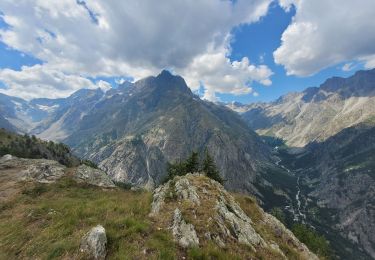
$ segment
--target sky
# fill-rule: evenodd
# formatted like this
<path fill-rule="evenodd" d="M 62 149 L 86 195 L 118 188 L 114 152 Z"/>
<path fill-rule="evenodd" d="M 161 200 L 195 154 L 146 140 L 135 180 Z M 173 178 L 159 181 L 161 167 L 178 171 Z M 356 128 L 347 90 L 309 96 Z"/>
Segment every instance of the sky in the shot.
<path fill-rule="evenodd" d="M 164 68 L 184 77 L 189 87 L 203 98 L 212 101 L 251 103 L 261 101 L 271 101 L 291 91 L 299 91 L 312 86 L 318 86 L 328 78 L 334 76 L 348 77 L 361 69 L 375 68 L 375 0 L 202 0 L 198 1 L 182 0 L 167 0 L 163 1 L 145 0 L 131 1 L 101 0 L 0 0 L 0 93 L 27 99 L 42 97 L 53 98 L 66 97 L 81 88 L 100 88 L 106 90 L 126 80 L 134 81 L 147 76 L 156 75 Z"/>

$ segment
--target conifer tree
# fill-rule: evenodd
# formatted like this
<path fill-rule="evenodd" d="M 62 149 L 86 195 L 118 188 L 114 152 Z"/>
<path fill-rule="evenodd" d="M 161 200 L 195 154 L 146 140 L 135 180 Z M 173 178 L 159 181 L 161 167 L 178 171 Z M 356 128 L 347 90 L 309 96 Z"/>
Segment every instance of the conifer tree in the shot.
<path fill-rule="evenodd" d="M 205 151 L 205 156 L 203 161 L 202 170 L 203 171 L 206 173 L 207 177 L 211 178 L 219 182 L 219 183 L 223 183 L 224 180 L 222 178 L 215 164 L 213 159 L 210 155 L 207 149 Z"/>
<path fill-rule="evenodd" d="M 193 151 L 189 157 L 186 161 L 186 173 L 191 173 L 198 172 L 199 170 L 199 156 L 197 152 Z"/>

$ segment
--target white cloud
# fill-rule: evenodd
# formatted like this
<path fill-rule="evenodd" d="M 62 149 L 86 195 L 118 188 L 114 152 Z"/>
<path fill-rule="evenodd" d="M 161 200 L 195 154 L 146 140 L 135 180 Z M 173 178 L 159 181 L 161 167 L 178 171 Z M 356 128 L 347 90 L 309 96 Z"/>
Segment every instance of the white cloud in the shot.
<path fill-rule="evenodd" d="M 6 86 L 6 89 L 0 88 L 0 92 L 8 95 L 21 97 L 25 99 L 30 99 L 40 97 L 60 98 L 68 96 L 79 89 L 86 88 L 94 89 L 100 87 L 104 90 L 109 88 L 109 83 L 104 81 L 100 81 L 96 84 L 86 78 L 75 75 L 68 75 L 62 72 L 40 65 L 35 65 L 31 67 L 24 66 L 20 71 L 16 71 L 9 69 L 4 69 L 0 70 L 0 81 L 4 82 Z"/>
<path fill-rule="evenodd" d="M 200 73 L 186 68 L 194 68 L 197 60 L 212 57 L 212 52 L 218 52 L 222 56 L 220 71 L 225 71 L 229 78 L 225 78 L 228 86 L 232 80 L 235 87 L 229 91 L 245 92 L 245 85 L 241 91 L 238 83 L 233 78 L 246 69 L 237 67 L 246 66 L 250 67 L 246 77 L 241 74 L 242 82 L 261 79 L 263 83 L 270 84 L 269 79 L 256 73 L 264 73 L 265 69 L 248 64 L 246 60 L 230 63 L 226 58 L 230 50 L 226 42 L 233 27 L 246 23 L 256 22 L 266 13 L 271 0 L 207 0 L 195 1 L 185 0 L 177 1 L 173 0 L 165 1 L 143 0 L 137 1 L 91 0 L 79 5 L 76 0 L 33 0 L 14 1 L 10 0 L 1 0 L 0 7 L 4 21 L 11 26 L 6 29 L 0 29 L 0 40 L 12 48 L 36 57 L 44 62 L 46 71 L 59 71 L 65 75 L 76 75 L 79 71 L 79 77 L 115 76 L 138 78 L 156 74 L 163 68 L 174 68 L 177 72 Z M 210 75 L 206 74 L 204 81 L 212 88 L 212 82 L 218 74 L 214 73 Z M 219 86 L 217 91 L 224 91 L 225 87 Z M 186 78 L 191 75 L 181 74 Z"/>
<path fill-rule="evenodd" d="M 205 89 L 204 94 L 202 98 L 202 99 L 207 100 L 213 102 L 217 102 L 221 100 L 216 96 L 215 92 L 209 89 Z"/>
<path fill-rule="evenodd" d="M 351 63 L 346 63 L 342 66 L 342 70 L 346 72 L 353 70 L 353 69 L 355 66 L 355 64 Z"/>
<path fill-rule="evenodd" d="M 250 84 L 255 81 L 267 86 L 271 84 L 270 76 L 274 73 L 265 65 L 256 66 L 250 63 L 249 59 L 246 57 L 239 61 L 235 61 L 231 62 L 227 56 L 228 48 L 224 47 L 220 48 L 208 50 L 205 54 L 196 57 L 190 65 L 181 72 L 184 75 L 188 85 L 193 89 L 198 89 L 202 83 L 205 89 L 204 98 L 212 101 L 216 101 L 215 93 L 230 93 L 235 95 L 239 95 L 251 93 L 252 91 Z"/>
<path fill-rule="evenodd" d="M 316 0 L 312 1 L 304 0 L 279 0 L 280 5 L 288 11 L 292 3 L 296 8 L 296 14 L 291 23 L 282 35 L 282 44 L 274 53 L 275 62 L 284 66 L 289 75 L 307 76 L 333 65 L 348 61 L 360 61 L 364 62 L 366 67 L 370 68 L 375 66 L 375 0 L 363 0 L 359 1 L 345 0 L 338 1 L 334 0 Z"/>
<path fill-rule="evenodd" d="M 257 92 L 253 92 L 253 96 L 256 97 L 260 96 L 259 95 L 259 93 Z"/>

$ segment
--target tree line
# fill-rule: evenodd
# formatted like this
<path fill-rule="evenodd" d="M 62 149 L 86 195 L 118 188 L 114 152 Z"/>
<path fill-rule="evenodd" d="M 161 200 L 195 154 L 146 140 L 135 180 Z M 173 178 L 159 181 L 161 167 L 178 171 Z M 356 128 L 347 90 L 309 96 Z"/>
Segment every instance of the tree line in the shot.
<path fill-rule="evenodd" d="M 57 143 L 50 141 L 44 141 L 35 137 L 34 135 L 30 136 L 26 134 L 22 135 L 12 133 L 4 129 L 0 129 L 0 157 L 6 154 L 10 154 L 17 157 L 21 158 L 42 159 L 48 159 L 57 161 L 62 164 L 68 167 L 73 167 L 77 166 L 81 164 L 85 164 L 91 167 L 97 168 L 96 164 L 90 161 L 86 160 L 81 160 L 73 154 L 68 146 L 62 143 Z"/>

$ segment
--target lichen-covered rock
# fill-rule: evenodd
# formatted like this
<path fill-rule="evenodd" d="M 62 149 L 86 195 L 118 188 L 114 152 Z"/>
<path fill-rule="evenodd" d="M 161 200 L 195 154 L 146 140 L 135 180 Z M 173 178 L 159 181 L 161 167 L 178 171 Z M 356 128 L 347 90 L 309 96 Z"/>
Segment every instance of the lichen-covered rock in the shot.
<path fill-rule="evenodd" d="M 80 247 L 80 251 L 89 257 L 98 260 L 104 260 L 106 256 L 106 251 L 107 239 L 105 230 L 103 226 L 99 225 L 90 230 L 89 232 L 85 234 L 81 241 Z"/>
<path fill-rule="evenodd" d="M 228 231 L 225 231 L 225 234 L 230 234 L 229 230 L 232 230 L 234 237 L 236 237 L 240 243 L 246 244 L 250 246 L 254 245 L 258 245 L 265 246 L 266 244 L 259 234 L 253 229 L 251 219 L 246 215 L 234 200 L 226 200 L 222 195 L 216 205 L 217 215 L 216 220 L 222 229 L 228 229 Z M 225 222 L 227 225 L 226 227 Z"/>
<path fill-rule="evenodd" d="M 51 183 L 55 182 L 67 173 L 67 167 L 54 160 L 40 159 L 32 159 L 20 158 L 10 155 L 5 155 L 0 158 L 0 170 L 14 170 L 18 173 L 14 177 L 19 181 L 36 181 L 40 183 Z M 86 165 L 81 165 L 73 170 L 72 177 L 78 182 L 82 182 L 101 187 L 109 188 L 116 187 L 114 183 L 106 173 L 101 170 L 90 167 Z"/>
<path fill-rule="evenodd" d="M 27 168 L 22 171 L 22 179 L 25 180 L 29 180 L 36 181 L 42 183 L 50 183 L 54 182 L 62 177 L 65 173 L 65 171 L 66 167 L 62 165 L 55 161 L 42 159 L 37 159 L 35 160 L 29 160 L 30 164 L 26 164 L 25 168 Z"/>
<path fill-rule="evenodd" d="M 167 183 L 156 188 L 153 194 L 153 201 L 151 207 L 151 211 L 150 215 L 152 216 L 158 214 L 162 206 L 164 203 L 166 197 L 166 193 L 169 191 L 170 183 L 171 182 L 167 182 Z"/>
<path fill-rule="evenodd" d="M 187 248 L 188 247 L 194 247 L 199 245 L 199 239 L 197 235 L 193 225 L 185 222 L 181 212 L 177 207 L 174 212 L 172 231 L 173 236 L 180 246 Z"/>
<path fill-rule="evenodd" d="M 60 178 L 65 174 L 66 167 L 57 162 L 52 160 L 42 159 L 28 159 L 20 158 L 10 155 L 4 155 L 0 160 L 0 170 L 13 170 L 17 172 L 16 176 L 17 180 L 36 181 L 42 183 L 50 183 L 54 182 Z"/>
<path fill-rule="evenodd" d="M 186 178 L 179 178 L 175 183 L 175 187 L 176 195 L 177 195 L 179 199 L 186 200 L 187 200 L 193 203 L 193 204 L 200 205 L 200 201 L 195 186 L 191 185 L 188 179 Z"/>
<path fill-rule="evenodd" d="M 90 167 L 86 165 L 80 165 L 77 169 L 74 175 L 74 179 L 78 181 L 78 182 L 82 182 L 101 187 L 110 188 L 116 187 L 115 186 L 115 185 L 108 175 L 104 172 L 101 170 Z"/>

